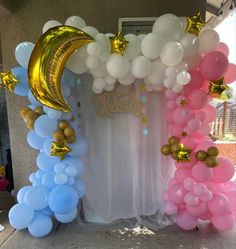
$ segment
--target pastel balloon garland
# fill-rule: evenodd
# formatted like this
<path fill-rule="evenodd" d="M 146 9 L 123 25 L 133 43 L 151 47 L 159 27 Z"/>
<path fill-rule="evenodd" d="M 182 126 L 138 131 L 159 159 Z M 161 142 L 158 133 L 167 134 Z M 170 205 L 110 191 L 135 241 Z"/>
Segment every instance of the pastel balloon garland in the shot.
<path fill-rule="evenodd" d="M 204 27 L 199 14 L 192 17 L 180 18 L 172 14 L 167 14 L 158 18 L 154 24 L 152 33 L 145 35 L 102 34 L 95 28 L 87 25 L 81 17 L 73 16 L 67 19 L 64 26 L 58 27 L 63 24 L 56 21 L 48 21 L 43 28 L 44 37 L 59 40 L 61 34 L 59 30 L 69 31 L 69 35 L 76 32 L 85 37 L 84 44 L 89 43 L 72 52 L 67 53 L 68 60 L 59 83 L 65 59 L 62 64 L 58 64 L 58 75 L 54 75 L 57 81 L 44 80 L 37 82 L 35 87 L 31 75 L 37 64 L 28 63 L 36 58 L 34 44 L 27 42 L 19 44 L 16 49 L 16 59 L 22 67 L 14 69 L 10 72 L 1 74 L 2 85 L 19 96 L 28 96 L 31 105 L 22 109 L 20 113 L 30 130 L 27 139 L 30 146 L 40 151 L 36 161 L 39 169 L 30 175 L 31 186 L 25 186 L 18 192 L 17 199 L 19 203 L 12 208 L 9 214 L 10 224 L 17 229 L 27 228 L 33 236 L 40 237 L 47 235 L 52 230 L 52 221 L 50 217 L 54 215 L 57 220 L 64 223 L 71 222 L 77 215 L 76 207 L 79 199 L 85 194 L 85 184 L 78 179 L 83 170 L 83 164 L 80 158 L 86 153 L 87 147 L 86 141 L 81 137 L 79 123 L 77 80 L 74 75 L 89 72 L 94 78 L 92 90 L 96 95 L 104 91 L 112 91 L 117 82 L 124 85 L 130 85 L 137 79 L 143 79 L 148 91 L 162 91 L 166 88 L 165 94 L 168 100 L 166 108 L 166 120 L 169 124 L 171 136 L 167 145 L 163 146 L 162 151 L 163 155 L 171 155 L 176 162 L 176 170 L 174 176 L 169 182 L 167 191 L 164 193 L 165 211 L 168 215 L 175 215 L 177 224 L 185 230 L 192 230 L 197 226 L 198 220 L 210 220 L 219 231 L 229 230 L 233 227 L 236 214 L 235 205 L 235 197 L 236 187 L 234 182 L 230 181 L 234 173 L 234 166 L 228 159 L 219 157 L 214 144 L 208 137 L 210 130 L 209 124 L 215 119 L 216 111 L 209 103 L 210 99 L 214 97 L 225 99 L 229 98 L 228 85 L 236 80 L 235 71 L 235 65 L 228 63 L 228 49 L 226 45 L 220 42 L 219 35 L 209 27 Z M 42 53 L 45 63 L 49 63 L 50 51 L 56 54 L 58 44 L 53 43 L 49 46 L 45 45 Z M 70 49 L 73 43 L 67 43 L 70 44 L 59 52 L 58 58 Z M 52 73 L 53 62 L 43 75 L 45 79 Z M 39 95 L 39 87 L 43 87 L 45 91 Z M 34 76 L 39 77 L 40 70 L 36 70 Z M 29 64 L 29 83 L 26 69 Z M 70 106 L 71 110 L 66 107 Z"/>

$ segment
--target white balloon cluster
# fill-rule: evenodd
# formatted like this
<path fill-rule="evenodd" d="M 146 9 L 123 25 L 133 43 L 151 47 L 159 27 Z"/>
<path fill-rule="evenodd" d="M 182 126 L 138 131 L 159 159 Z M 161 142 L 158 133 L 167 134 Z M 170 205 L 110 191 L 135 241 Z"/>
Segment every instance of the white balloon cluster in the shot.
<path fill-rule="evenodd" d="M 84 20 L 80 17 L 76 16 L 72 16 L 67 19 L 65 24 L 82 30 L 94 37 L 95 41 L 74 52 L 67 62 L 66 67 L 75 73 L 80 74 L 87 72 L 93 75 L 94 79 L 92 90 L 99 95 L 103 90 L 112 91 L 117 81 L 123 85 L 130 85 L 137 79 L 143 79 L 146 84 L 148 90 L 154 90 L 161 91 L 166 88 L 170 88 L 175 92 L 182 92 L 183 86 L 191 82 L 191 77 L 188 71 L 197 67 L 201 57 L 201 53 L 206 53 L 215 49 L 219 44 L 219 36 L 215 31 L 208 27 L 203 28 L 198 36 L 185 32 L 186 24 L 186 18 L 178 17 L 172 14 L 166 14 L 158 17 L 153 26 L 152 33 L 137 36 L 133 34 L 128 34 L 123 37 L 129 42 L 123 56 L 117 53 L 111 53 L 111 46 L 109 38 L 115 34 L 105 34 L 101 33 L 95 28 L 91 26 L 87 26 Z M 46 23 L 43 28 L 43 32 L 54 26 L 62 25 L 59 22 L 52 20 Z"/>

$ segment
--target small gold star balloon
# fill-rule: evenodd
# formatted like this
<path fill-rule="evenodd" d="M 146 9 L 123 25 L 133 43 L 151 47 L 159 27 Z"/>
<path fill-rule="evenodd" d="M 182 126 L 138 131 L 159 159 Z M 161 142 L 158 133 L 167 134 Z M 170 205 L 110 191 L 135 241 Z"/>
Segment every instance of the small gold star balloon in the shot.
<path fill-rule="evenodd" d="M 129 41 L 125 39 L 123 34 L 121 33 L 123 32 L 118 32 L 118 34 L 116 36 L 110 37 L 109 38 L 111 45 L 111 53 L 117 53 L 121 55 L 123 55 L 125 51 L 126 47 L 127 48 Z"/>
<path fill-rule="evenodd" d="M 13 71 L 10 71 L 6 73 L 0 73 L 1 82 L 1 86 L 5 88 L 6 88 L 13 93 L 14 93 L 14 90 L 16 86 L 19 82 L 16 78 L 12 72 Z"/>
<path fill-rule="evenodd" d="M 182 131 L 182 135 L 181 133 L 182 137 L 184 137 L 188 136 L 188 135 L 187 131 Z"/>
<path fill-rule="evenodd" d="M 224 81 L 224 77 L 223 77 L 217 80 L 212 80 L 208 83 L 210 83 L 209 88 L 208 95 L 210 95 L 214 98 L 217 98 L 226 100 L 229 99 L 225 97 L 228 96 L 224 93 L 230 89 L 225 83 Z"/>
<path fill-rule="evenodd" d="M 65 155 L 71 151 L 71 150 L 67 145 L 65 140 L 57 142 L 54 141 L 52 142 L 51 151 L 50 155 L 53 156 L 59 157 L 62 161 L 64 159 Z"/>
<path fill-rule="evenodd" d="M 203 20 L 202 22 L 201 16 L 199 11 L 197 14 L 198 15 L 195 15 L 191 17 L 186 17 L 187 21 L 187 25 L 185 31 L 189 33 L 195 34 L 197 37 L 200 31 L 205 25 L 206 24 Z"/>
<path fill-rule="evenodd" d="M 191 150 L 183 145 L 184 144 L 180 144 L 180 149 L 177 153 L 177 162 L 190 162 L 190 157 L 192 150 Z"/>

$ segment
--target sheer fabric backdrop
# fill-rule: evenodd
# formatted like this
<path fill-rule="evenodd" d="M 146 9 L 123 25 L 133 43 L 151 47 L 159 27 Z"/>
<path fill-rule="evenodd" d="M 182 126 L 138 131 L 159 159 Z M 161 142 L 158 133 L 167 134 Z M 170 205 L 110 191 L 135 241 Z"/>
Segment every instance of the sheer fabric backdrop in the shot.
<path fill-rule="evenodd" d="M 167 126 L 164 119 L 165 97 L 163 93 L 152 92 L 148 94 L 147 105 L 149 122 L 148 120 L 148 126 L 150 133 L 148 136 L 144 136 L 142 132 L 143 126 L 138 118 L 131 114 L 123 113 L 113 115 L 113 118 L 101 118 L 96 115 L 94 106 L 92 100 L 92 80 L 90 76 L 86 75 L 81 77 L 81 110 L 84 129 L 83 133 L 88 142 L 89 148 L 85 161 L 85 170 L 84 177 L 87 187 L 87 192 L 86 196 L 83 200 L 83 204 L 86 221 L 100 223 L 110 223 L 117 220 L 136 217 L 141 223 L 147 221 L 146 216 L 150 216 L 154 227 L 162 222 L 162 215 L 152 216 L 160 212 L 162 205 L 162 197 L 167 185 L 167 181 L 171 176 L 173 171 L 174 165 L 168 157 L 163 157 L 160 152 L 160 148 L 166 141 L 168 136 L 167 131 Z"/>

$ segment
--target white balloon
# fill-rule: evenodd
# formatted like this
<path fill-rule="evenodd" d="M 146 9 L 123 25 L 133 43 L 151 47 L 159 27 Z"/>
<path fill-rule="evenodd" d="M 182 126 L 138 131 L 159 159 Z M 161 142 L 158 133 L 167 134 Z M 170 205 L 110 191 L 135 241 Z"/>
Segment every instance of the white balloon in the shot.
<path fill-rule="evenodd" d="M 105 80 L 102 78 L 95 78 L 93 84 L 94 88 L 99 90 L 103 90 L 106 84 Z"/>
<path fill-rule="evenodd" d="M 155 85 L 162 84 L 164 79 L 165 79 L 165 75 L 166 65 L 164 65 L 159 59 L 152 62 L 152 68 L 150 73 L 147 77 L 147 78 L 150 83 Z"/>
<path fill-rule="evenodd" d="M 181 85 L 185 85 L 189 83 L 191 79 L 191 75 L 186 71 L 182 71 L 178 73 L 176 78 L 177 82 Z"/>
<path fill-rule="evenodd" d="M 78 16 L 73 16 L 69 17 L 65 22 L 65 25 L 71 26 L 77 28 L 77 29 L 81 29 L 85 27 L 86 25 L 85 21 L 82 18 Z"/>
<path fill-rule="evenodd" d="M 184 51 L 184 56 L 187 57 L 193 56 L 198 53 L 199 46 L 199 42 L 198 37 L 193 34 L 187 33 L 186 33 L 180 42 L 182 44 Z"/>
<path fill-rule="evenodd" d="M 112 91 L 114 89 L 115 85 L 113 84 L 114 85 L 110 84 L 106 84 L 106 87 L 105 85 L 104 90 L 108 91 Z"/>
<path fill-rule="evenodd" d="M 87 51 L 88 55 L 96 57 L 100 55 L 101 51 L 101 47 L 99 43 L 97 42 L 93 42 L 87 45 Z"/>
<path fill-rule="evenodd" d="M 136 35 L 132 34 L 127 34 L 126 36 L 125 34 L 125 39 L 129 40 L 127 41 L 129 42 L 127 47 L 125 51 L 125 56 L 127 56 L 127 58 L 131 60 L 138 56 L 140 54 L 140 50 L 141 42 L 140 40 Z"/>
<path fill-rule="evenodd" d="M 105 34 L 101 33 L 100 33 L 96 35 L 95 38 L 95 39 L 99 44 L 101 48 L 102 52 L 103 53 L 107 54 L 110 53 L 111 49 L 111 45 L 109 40 L 107 36 Z"/>
<path fill-rule="evenodd" d="M 107 61 L 110 56 L 110 51 L 109 53 L 107 52 L 102 52 L 100 56 L 99 55 L 99 59 L 103 62 L 107 62 Z"/>
<path fill-rule="evenodd" d="M 135 77 L 129 72 L 123 77 L 118 79 L 119 82 L 123 85 L 128 85 L 132 84 L 135 80 Z"/>
<path fill-rule="evenodd" d="M 170 66 L 166 68 L 165 73 L 166 77 L 171 78 L 175 78 L 178 72 L 178 69 L 174 66 Z"/>
<path fill-rule="evenodd" d="M 138 37 L 141 41 L 143 40 L 146 35 L 144 34 L 139 34 Z"/>
<path fill-rule="evenodd" d="M 82 28 L 82 31 L 86 32 L 88 34 L 93 37 L 95 37 L 99 32 L 95 27 L 91 26 L 86 26 Z"/>
<path fill-rule="evenodd" d="M 152 66 L 151 61 L 144 56 L 142 56 L 140 55 L 133 60 L 131 64 L 131 72 L 133 75 L 135 77 L 139 79 L 144 78 L 150 73 Z"/>
<path fill-rule="evenodd" d="M 79 50 L 76 50 L 69 58 L 67 62 L 66 67 L 72 71 L 73 72 L 79 74 L 81 74 L 87 71 L 88 68 L 87 67 L 86 63 L 85 58 L 81 57 L 79 53 Z"/>
<path fill-rule="evenodd" d="M 177 72 L 186 71 L 188 71 L 188 63 L 184 61 L 181 61 L 178 65 L 174 66 L 177 68 Z"/>
<path fill-rule="evenodd" d="M 105 34 L 108 38 L 114 36 L 116 35 L 112 33 L 111 33 L 107 33 Z"/>
<path fill-rule="evenodd" d="M 92 90 L 95 94 L 99 94 L 102 93 L 103 89 L 97 89 L 93 84 L 92 89 Z"/>
<path fill-rule="evenodd" d="M 176 84 L 176 80 L 172 78 L 166 78 L 163 83 L 166 88 L 171 88 Z"/>
<path fill-rule="evenodd" d="M 180 37 L 182 33 L 182 23 L 180 19 L 176 16 L 172 14 L 167 14 L 160 16 L 155 22 L 153 26 L 153 33 L 158 32 L 160 31 L 165 33 L 167 41 L 175 40 L 175 41 L 179 40 Z"/>
<path fill-rule="evenodd" d="M 63 24 L 55 20 L 50 20 L 46 22 L 43 27 L 42 33 L 44 33 L 51 28 L 58 26 L 60 26 Z"/>
<path fill-rule="evenodd" d="M 100 62 L 98 66 L 95 70 L 90 70 L 91 74 L 95 77 L 105 77 L 107 74 L 106 63 Z"/>
<path fill-rule="evenodd" d="M 115 78 L 121 78 L 125 76 L 128 72 L 130 67 L 130 63 L 129 63 L 128 59 L 118 54 L 112 54 L 109 58 L 106 65 L 107 70 L 110 75 Z"/>
<path fill-rule="evenodd" d="M 23 42 L 19 44 L 18 44 L 15 50 L 15 57 L 17 61 L 22 67 L 27 68 L 28 68 L 28 65 L 30 57 L 35 45 L 33 43 L 29 42 Z"/>
<path fill-rule="evenodd" d="M 104 78 L 106 82 L 106 84 L 113 85 L 116 83 L 116 78 L 113 77 L 109 75 L 105 75 L 107 76 Z"/>
<path fill-rule="evenodd" d="M 168 66 L 172 66 L 176 65 L 180 63 L 182 59 L 184 54 L 184 50 L 181 44 L 177 42 L 168 42 L 164 47 L 161 53 L 160 57 L 163 63 Z"/>
<path fill-rule="evenodd" d="M 88 55 L 87 50 L 87 46 L 89 45 L 86 44 L 84 45 L 78 49 L 76 50 L 75 50 L 77 54 L 81 57 L 86 59 Z"/>
<path fill-rule="evenodd" d="M 206 30 L 202 32 L 201 32 L 198 37 L 199 41 L 199 52 L 202 53 L 206 53 L 210 52 L 214 50 L 218 47 L 220 42 L 220 38 L 218 34 L 215 30 Z"/>
<path fill-rule="evenodd" d="M 172 90 L 177 93 L 180 93 L 183 89 L 183 85 L 181 85 L 177 83 L 172 87 Z"/>
<path fill-rule="evenodd" d="M 157 32 L 155 33 L 150 33 L 143 38 L 141 45 L 141 50 L 143 55 L 152 60 L 158 58 L 165 44 L 165 41 L 161 33 Z"/>
<path fill-rule="evenodd" d="M 96 57 L 88 56 L 86 60 L 86 64 L 89 69 L 94 70 L 99 66 L 100 61 L 98 57 Z"/>

